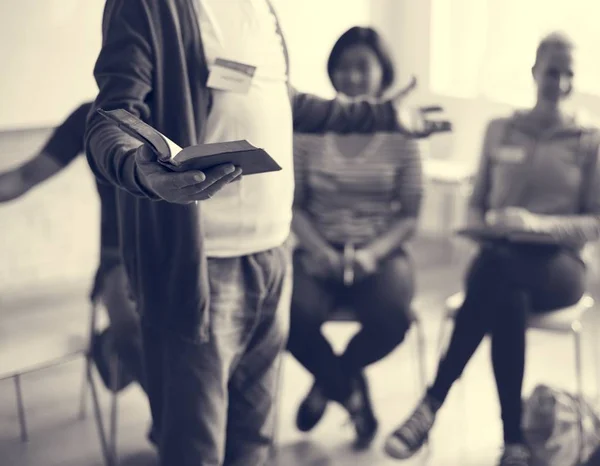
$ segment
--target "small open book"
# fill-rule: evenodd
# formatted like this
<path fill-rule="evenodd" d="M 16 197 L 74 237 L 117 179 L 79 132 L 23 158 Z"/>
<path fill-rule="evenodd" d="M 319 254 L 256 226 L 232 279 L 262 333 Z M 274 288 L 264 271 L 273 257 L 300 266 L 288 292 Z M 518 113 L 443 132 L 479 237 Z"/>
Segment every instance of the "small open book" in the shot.
<path fill-rule="evenodd" d="M 221 164 L 230 163 L 242 169 L 243 175 L 247 175 L 277 171 L 281 170 L 281 166 L 262 149 L 257 148 L 244 140 L 220 143 L 202 144 L 182 148 L 158 131 L 124 109 L 106 111 L 98 108 L 98 113 L 118 126 L 126 133 L 151 147 L 156 154 L 159 162 L 173 171 L 204 170 Z"/>

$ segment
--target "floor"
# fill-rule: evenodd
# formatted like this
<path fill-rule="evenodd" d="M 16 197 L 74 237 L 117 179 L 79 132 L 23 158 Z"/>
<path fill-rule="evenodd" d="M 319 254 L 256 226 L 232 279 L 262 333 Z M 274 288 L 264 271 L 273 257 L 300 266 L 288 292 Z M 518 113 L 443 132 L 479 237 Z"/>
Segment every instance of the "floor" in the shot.
<path fill-rule="evenodd" d="M 298 432 L 294 428 L 295 409 L 312 382 L 306 374 L 289 356 L 285 361 L 280 414 L 279 445 L 271 466 L 313 465 L 318 466 L 356 465 L 360 466 L 415 465 L 450 466 L 494 466 L 500 447 L 500 422 L 494 384 L 488 359 L 489 348 L 486 341 L 472 360 L 464 377 L 465 381 L 454 388 L 441 411 L 428 448 L 413 460 L 401 463 L 385 458 L 380 446 L 386 434 L 407 415 L 421 395 L 416 372 L 413 334 L 397 351 L 368 370 L 376 411 L 381 423 L 381 433 L 371 450 L 357 455 L 348 447 L 353 434 L 341 409 L 332 405 L 323 421 L 309 436 Z M 30 438 L 26 444 L 20 441 L 14 389 L 11 380 L 0 381 L 0 463 L 4 466 L 96 466 L 102 465 L 98 440 L 90 409 L 84 419 L 79 418 L 79 403 L 84 363 L 80 359 L 60 366 L 24 376 L 22 380 Z M 84 288 L 52 301 L 49 295 L 3 298 L 0 302 L 0 373 L 13 366 L 34 364 L 36 360 L 51 358 L 61 352 L 75 349 L 82 344 L 88 317 L 88 308 Z M 419 254 L 418 267 L 419 292 L 416 306 L 425 325 L 428 344 L 429 372 L 433 372 L 435 344 L 444 297 L 459 289 L 462 266 L 450 266 L 446 256 L 429 243 L 417 246 Z M 572 343 L 566 337 L 530 333 L 525 393 L 529 393 L 537 383 L 546 383 L 569 389 L 574 387 Z M 120 397 L 119 452 L 122 466 L 152 466 L 157 464 L 154 454 L 145 439 L 149 418 L 147 403 L 137 387 L 131 387 Z M 325 327 L 335 345 L 341 348 L 355 329 L 352 324 L 335 323 Z M 590 351 L 586 351 L 584 363 L 587 391 L 592 394 L 594 373 Z M 589 335 L 585 334 L 586 349 L 591 348 Z"/>

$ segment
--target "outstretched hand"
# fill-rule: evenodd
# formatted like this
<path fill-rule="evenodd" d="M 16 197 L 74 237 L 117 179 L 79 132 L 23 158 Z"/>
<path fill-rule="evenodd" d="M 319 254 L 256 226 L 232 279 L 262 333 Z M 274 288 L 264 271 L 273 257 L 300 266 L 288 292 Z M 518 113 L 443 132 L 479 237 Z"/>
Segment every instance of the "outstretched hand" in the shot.
<path fill-rule="evenodd" d="M 452 125 L 450 121 L 446 120 L 432 120 L 430 114 L 443 112 L 442 106 L 434 106 L 412 107 L 404 103 L 407 97 L 417 88 L 418 84 L 417 78 L 413 75 L 407 85 L 391 93 L 388 98 L 392 101 L 397 113 L 398 123 L 405 133 L 414 138 L 426 138 L 436 133 L 447 132 L 452 131 Z"/>
<path fill-rule="evenodd" d="M 452 125 L 450 121 L 446 120 L 435 120 L 430 118 L 430 114 L 444 112 L 443 108 L 439 106 L 427 106 L 414 108 L 408 107 L 397 107 L 398 123 L 407 135 L 413 138 L 426 138 L 434 134 L 452 131 Z"/>
<path fill-rule="evenodd" d="M 507 207 L 507 208 L 496 210 L 492 210 L 487 212 L 485 221 L 488 225 L 506 232 L 533 232 L 539 229 L 541 220 L 539 216 L 530 212 L 526 209 L 518 207 Z"/>
<path fill-rule="evenodd" d="M 209 199 L 229 183 L 241 177 L 242 169 L 231 164 L 223 164 L 203 171 L 193 170 L 182 172 L 177 172 L 170 170 L 158 162 L 156 156 L 150 147 L 143 145 L 136 151 L 136 164 L 140 181 L 145 188 L 167 202 L 178 204 L 187 204 L 198 201 Z"/>

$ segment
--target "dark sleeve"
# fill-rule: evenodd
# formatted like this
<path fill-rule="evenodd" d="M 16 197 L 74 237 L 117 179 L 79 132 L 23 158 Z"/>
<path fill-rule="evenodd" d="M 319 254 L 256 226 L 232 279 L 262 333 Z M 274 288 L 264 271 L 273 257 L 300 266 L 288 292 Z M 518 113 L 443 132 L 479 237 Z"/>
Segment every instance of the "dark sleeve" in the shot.
<path fill-rule="evenodd" d="M 84 141 L 87 116 L 93 103 L 89 102 L 80 106 L 69 115 L 64 122 L 59 125 L 53 132 L 49 139 L 43 147 L 41 152 L 51 157 L 61 165 L 66 166 L 84 151 Z"/>
<path fill-rule="evenodd" d="M 99 179 L 112 183 L 138 197 L 156 198 L 144 188 L 140 182 L 135 161 L 135 153 L 140 147 L 140 142 L 125 133 L 97 113 L 98 107 L 107 110 L 124 109 L 143 120 L 149 123 L 150 111 L 146 101 L 152 89 L 153 81 L 153 53 L 150 37 L 150 13 L 142 0 L 108 0 L 105 7 L 103 21 L 103 44 L 94 69 L 94 75 L 99 88 L 99 93 L 89 115 L 85 141 L 86 152 L 91 169 Z"/>
<path fill-rule="evenodd" d="M 397 122 L 397 117 L 395 109 L 391 101 L 381 103 L 357 102 L 343 102 L 337 99 L 330 100 L 299 92 L 291 89 L 294 131 L 300 133 L 322 133 L 326 132 L 347 133 L 363 133 L 403 131 Z"/>
<path fill-rule="evenodd" d="M 600 142 L 597 131 L 590 135 L 591 142 L 586 153 L 582 169 L 581 202 L 579 215 L 549 215 L 541 216 L 542 221 L 539 230 L 544 233 L 549 234 L 558 242 L 564 244 L 573 244 L 578 246 L 600 239 L 600 164 L 598 160 L 600 153 Z"/>
<path fill-rule="evenodd" d="M 402 217 L 417 218 L 420 212 L 423 194 L 423 179 L 421 158 L 418 141 L 411 139 L 405 139 L 400 146 L 401 152 L 399 156 L 403 163 L 398 180 L 398 184 L 397 197 L 401 207 L 400 213 Z M 391 151 L 397 152 L 399 147 L 389 147 Z"/>

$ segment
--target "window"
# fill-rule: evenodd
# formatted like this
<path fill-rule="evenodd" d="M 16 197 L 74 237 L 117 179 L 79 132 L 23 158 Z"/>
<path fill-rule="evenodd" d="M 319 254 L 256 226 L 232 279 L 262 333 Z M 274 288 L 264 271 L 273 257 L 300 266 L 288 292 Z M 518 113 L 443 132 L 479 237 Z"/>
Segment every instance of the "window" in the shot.
<path fill-rule="evenodd" d="M 593 0 L 571 0 L 567 2 L 556 2 L 541 0 L 431 0 L 431 87 L 433 92 L 449 96 L 470 98 L 481 96 L 497 101 L 517 105 L 530 105 L 533 93 L 531 69 L 539 40 L 547 33 L 558 30 L 563 31 L 571 37 L 577 46 L 576 88 L 579 92 L 600 96 L 600 64 L 596 47 L 600 34 L 597 29 L 597 19 L 600 14 L 600 2 Z"/>
<path fill-rule="evenodd" d="M 334 94 L 327 74 L 326 65 L 331 49 L 340 35 L 352 26 L 362 26 L 370 24 L 370 0 L 275 0 L 274 4 L 282 25 L 289 51 L 291 81 L 299 89 L 331 98 Z"/>

